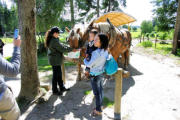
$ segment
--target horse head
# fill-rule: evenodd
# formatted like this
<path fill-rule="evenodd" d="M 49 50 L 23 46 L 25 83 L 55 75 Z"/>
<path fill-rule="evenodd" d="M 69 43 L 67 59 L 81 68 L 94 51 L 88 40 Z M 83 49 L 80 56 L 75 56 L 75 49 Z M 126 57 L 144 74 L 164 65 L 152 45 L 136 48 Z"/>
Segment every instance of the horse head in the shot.
<path fill-rule="evenodd" d="M 76 49 L 81 47 L 82 35 L 82 31 L 81 33 L 80 28 L 79 28 L 75 30 L 76 29 L 69 30 L 66 26 L 66 30 L 69 34 L 67 38 L 66 39 L 70 46 L 70 47 L 75 48 L 76 48 Z"/>

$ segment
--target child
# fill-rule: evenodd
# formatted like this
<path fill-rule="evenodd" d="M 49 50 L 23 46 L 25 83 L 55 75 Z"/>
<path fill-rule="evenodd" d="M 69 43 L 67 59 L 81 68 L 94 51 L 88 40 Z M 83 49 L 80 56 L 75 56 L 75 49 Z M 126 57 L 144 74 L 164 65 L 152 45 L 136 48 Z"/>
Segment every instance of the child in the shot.
<path fill-rule="evenodd" d="M 3 48 L 5 44 L 4 43 L 0 38 L 0 54 L 3 55 Z"/>
<path fill-rule="evenodd" d="M 91 57 L 93 51 L 97 49 L 98 48 L 94 46 L 94 39 L 97 33 L 98 33 L 97 30 L 94 29 L 90 31 L 89 36 L 89 42 L 87 46 L 86 55 L 86 60 L 89 61 L 90 61 Z M 86 67 L 85 72 L 85 74 L 88 78 L 89 76 L 90 68 Z"/>

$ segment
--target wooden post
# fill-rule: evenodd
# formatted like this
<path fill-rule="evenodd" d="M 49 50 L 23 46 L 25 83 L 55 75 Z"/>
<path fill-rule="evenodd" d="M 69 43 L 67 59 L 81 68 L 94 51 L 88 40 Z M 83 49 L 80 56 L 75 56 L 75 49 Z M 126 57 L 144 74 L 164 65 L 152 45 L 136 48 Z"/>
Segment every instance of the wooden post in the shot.
<path fill-rule="evenodd" d="M 79 63 L 79 59 L 76 59 L 70 58 L 65 55 L 64 56 L 64 60 L 61 67 L 62 71 L 62 79 L 64 83 L 66 83 L 65 76 L 65 68 L 64 61 L 74 62 L 75 63 Z"/>
<path fill-rule="evenodd" d="M 123 71 L 120 67 L 115 75 L 115 90 L 114 99 L 115 103 L 114 108 L 114 118 L 117 120 L 121 120 L 121 103 L 122 89 L 122 83 L 123 75 Z"/>
<path fill-rule="evenodd" d="M 65 77 L 65 67 L 64 60 L 61 67 L 62 73 L 62 79 L 65 85 L 66 82 Z"/>
<path fill-rule="evenodd" d="M 157 37 L 156 35 L 155 44 L 155 49 L 157 45 L 157 40 L 158 42 Z"/>
<path fill-rule="evenodd" d="M 124 71 L 122 68 L 118 68 L 118 70 L 116 74 L 114 75 L 115 77 L 115 87 L 114 102 L 115 102 L 114 109 L 114 119 L 117 120 L 121 120 L 121 104 L 122 90 L 122 84 L 123 78 L 126 78 L 130 76 L 130 73 L 128 71 Z"/>

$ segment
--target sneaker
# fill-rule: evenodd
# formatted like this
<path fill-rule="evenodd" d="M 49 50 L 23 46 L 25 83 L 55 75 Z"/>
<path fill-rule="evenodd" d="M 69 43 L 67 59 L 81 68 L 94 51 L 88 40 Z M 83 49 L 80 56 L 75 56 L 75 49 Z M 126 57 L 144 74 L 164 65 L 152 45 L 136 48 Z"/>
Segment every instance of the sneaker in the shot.
<path fill-rule="evenodd" d="M 70 91 L 70 88 L 65 88 L 65 87 L 61 89 L 61 92 Z"/>
<path fill-rule="evenodd" d="M 56 95 L 61 96 L 62 94 L 62 92 L 53 92 L 53 95 Z"/>

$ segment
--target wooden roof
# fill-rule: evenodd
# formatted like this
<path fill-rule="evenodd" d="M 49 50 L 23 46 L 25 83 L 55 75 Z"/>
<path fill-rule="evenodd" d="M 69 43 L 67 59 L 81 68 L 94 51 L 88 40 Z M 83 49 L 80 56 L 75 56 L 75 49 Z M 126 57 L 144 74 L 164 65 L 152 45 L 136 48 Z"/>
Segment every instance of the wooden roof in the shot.
<path fill-rule="evenodd" d="M 131 23 L 136 21 L 137 20 L 133 17 L 123 12 L 119 12 L 113 11 L 115 12 L 110 12 L 105 14 L 101 16 L 95 20 L 95 23 L 104 22 L 108 21 L 107 20 L 107 17 L 109 19 L 114 26 L 118 26 Z"/>

